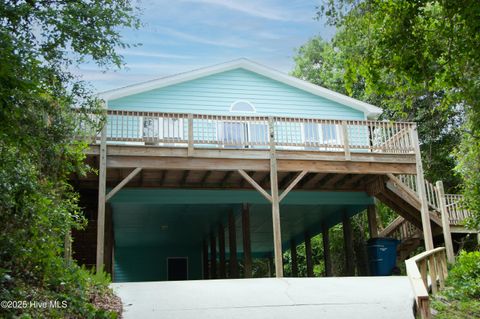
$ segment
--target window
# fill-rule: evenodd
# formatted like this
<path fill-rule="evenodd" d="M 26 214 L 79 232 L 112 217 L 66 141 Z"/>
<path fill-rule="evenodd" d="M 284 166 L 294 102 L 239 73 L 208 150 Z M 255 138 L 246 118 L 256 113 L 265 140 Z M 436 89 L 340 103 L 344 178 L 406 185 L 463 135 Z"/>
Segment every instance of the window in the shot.
<path fill-rule="evenodd" d="M 254 144 L 268 144 L 269 139 L 268 138 L 268 127 L 266 124 L 256 123 L 249 123 L 248 137 L 250 142 Z"/>
<path fill-rule="evenodd" d="M 174 118 L 163 118 L 163 138 L 170 139 L 183 139 L 183 134 L 184 128 L 182 119 Z"/>
<path fill-rule="evenodd" d="M 267 144 L 269 140 L 268 135 L 268 127 L 266 124 L 258 123 L 234 122 L 227 121 L 229 122 L 223 122 L 220 130 L 221 134 L 221 139 L 224 143 L 224 147 L 229 148 L 243 148 L 248 147 L 263 146 Z"/>
<path fill-rule="evenodd" d="M 338 135 L 338 126 L 329 124 L 323 124 L 322 126 L 321 124 L 322 132 L 322 139 L 323 143 L 328 144 L 342 144 L 339 142 Z"/>
<path fill-rule="evenodd" d="M 221 139 L 224 143 L 224 147 L 231 148 L 239 148 L 252 147 L 256 145 L 265 145 L 268 141 L 268 125 L 261 123 L 253 123 L 249 121 L 237 121 L 233 119 L 229 121 L 224 122 L 220 129 Z M 232 103 L 230 110 L 231 112 L 250 113 L 256 112 L 255 108 L 251 102 L 243 100 L 239 100 Z"/>
<path fill-rule="evenodd" d="M 256 110 L 252 103 L 248 101 L 244 100 L 238 100 L 231 104 L 230 111 L 233 112 L 256 112 Z"/>
<path fill-rule="evenodd" d="M 304 130 L 305 142 L 308 143 L 318 143 L 319 141 L 319 125 L 316 123 L 305 123 L 304 126 Z"/>
<path fill-rule="evenodd" d="M 183 119 L 175 118 L 143 117 L 143 137 L 155 139 L 160 139 L 179 140 L 183 139 L 184 133 L 184 128 Z"/>
<path fill-rule="evenodd" d="M 225 145 L 229 145 L 235 147 L 246 144 L 245 143 L 247 131 L 245 123 L 237 122 L 223 122 L 223 141 Z"/>
<path fill-rule="evenodd" d="M 144 117 L 143 120 L 143 137 L 150 138 L 159 138 L 159 118 L 149 117 Z"/>
<path fill-rule="evenodd" d="M 330 124 L 304 123 L 303 126 L 303 134 L 304 142 L 308 145 L 312 146 L 313 145 L 340 145 L 341 143 L 339 139 L 340 135 L 338 125 Z"/>

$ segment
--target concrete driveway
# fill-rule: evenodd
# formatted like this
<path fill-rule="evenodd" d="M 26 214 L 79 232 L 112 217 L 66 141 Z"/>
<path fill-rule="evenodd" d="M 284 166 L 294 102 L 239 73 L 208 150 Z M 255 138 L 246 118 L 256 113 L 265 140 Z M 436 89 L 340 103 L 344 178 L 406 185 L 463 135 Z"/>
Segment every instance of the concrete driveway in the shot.
<path fill-rule="evenodd" d="M 413 295 L 407 277 L 344 277 L 340 278 L 290 278 L 278 279 L 274 278 L 254 279 L 212 280 L 161 282 L 116 283 L 111 286 L 121 298 L 124 306 L 124 318 L 190 318 L 194 319 L 215 318 L 244 319 L 293 318 L 298 319 L 327 318 L 396 318 L 400 319 L 413 318 Z"/>

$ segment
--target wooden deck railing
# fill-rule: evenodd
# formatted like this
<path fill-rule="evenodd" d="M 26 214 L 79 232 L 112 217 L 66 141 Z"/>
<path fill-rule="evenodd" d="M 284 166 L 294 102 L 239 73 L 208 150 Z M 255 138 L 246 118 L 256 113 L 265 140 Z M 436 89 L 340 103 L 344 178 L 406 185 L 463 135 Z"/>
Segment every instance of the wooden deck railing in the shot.
<path fill-rule="evenodd" d="M 417 309 L 422 319 L 427 319 L 431 318 L 429 297 L 429 286 L 433 294 L 434 294 L 445 287 L 445 281 L 448 275 L 446 255 L 444 247 L 439 247 L 422 253 L 411 258 L 405 261 L 407 275 L 410 281 L 414 294 Z"/>
<path fill-rule="evenodd" d="M 275 147 L 279 149 L 344 152 L 347 158 L 354 152 L 368 152 L 398 154 L 414 154 L 413 135 L 415 123 L 360 120 L 335 120 L 281 117 L 222 115 L 213 115 L 107 110 L 106 138 L 111 142 L 139 143 L 146 145 L 173 146 L 178 147 L 209 147 L 266 149 L 270 147 L 270 126 L 274 133 Z"/>
<path fill-rule="evenodd" d="M 434 211 L 440 212 L 440 202 L 439 193 L 437 187 L 432 183 L 425 179 L 425 186 L 427 201 L 431 209 L 436 210 Z M 396 175 L 397 179 L 405 186 L 413 192 L 418 196 L 418 192 L 417 181 L 416 175 Z"/>
<path fill-rule="evenodd" d="M 441 204 L 442 197 L 445 199 L 447 212 L 450 225 L 461 225 L 465 220 L 467 218 L 471 216 L 471 212 L 470 212 L 462 206 L 463 196 L 458 194 L 444 194 L 443 197 L 439 188 L 429 181 L 425 180 L 425 185 L 427 196 L 427 201 L 431 210 L 435 211 L 440 218 L 441 216 Z M 418 196 L 416 177 L 415 175 L 396 175 L 397 179 L 402 182 L 403 186 L 408 188 Z"/>
<path fill-rule="evenodd" d="M 436 215 L 438 218 L 431 214 L 430 218 L 441 225 L 447 252 L 448 262 L 454 262 L 454 254 L 451 233 L 451 227 L 456 226 L 454 231 L 466 231 L 464 224 L 465 220 L 473 214 L 462 206 L 463 196 L 461 195 L 445 194 L 443 188 L 443 183 L 438 181 L 435 185 L 425 180 L 425 185 L 427 196 L 427 200 L 430 212 Z M 409 221 L 402 217 L 398 217 L 378 234 L 382 237 L 390 237 L 395 238 L 401 241 L 417 238 L 421 235 L 423 230 L 415 226 Z M 415 175 L 399 175 L 395 176 L 388 174 L 391 182 L 397 187 L 401 188 L 404 191 L 397 193 L 407 197 L 404 199 L 410 202 L 412 197 L 420 205 L 420 200 L 418 195 Z"/>
<path fill-rule="evenodd" d="M 421 234 L 421 230 L 403 217 L 399 216 L 386 227 L 381 231 L 379 233 L 379 237 L 387 237 L 394 238 L 400 241 L 403 241 L 412 238 Z"/>
<path fill-rule="evenodd" d="M 462 207 L 463 196 L 455 194 L 445 194 L 446 206 L 447 211 L 449 216 L 450 224 L 453 225 L 462 225 L 466 219 L 471 216 L 471 212 Z"/>

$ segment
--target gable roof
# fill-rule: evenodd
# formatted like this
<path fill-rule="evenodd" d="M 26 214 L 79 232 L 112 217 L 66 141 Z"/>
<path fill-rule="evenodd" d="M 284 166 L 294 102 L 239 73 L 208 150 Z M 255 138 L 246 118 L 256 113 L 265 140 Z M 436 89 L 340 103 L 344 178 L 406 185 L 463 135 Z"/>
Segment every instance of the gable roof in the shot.
<path fill-rule="evenodd" d="M 372 105 L 347 96 L 325 88 L 269 68 L 247 59 L 239 59 L 187 72 L 161 78 L 112 90 L 105 91 L 98 94 L 98 97 L 106 101 L 120 98 L 176 84 L 223 72 L 241 68 L 261 75 L 274 80 L 310 93 L 339 103 L 350 107 L 365 113 L 368 118 L 376 118 L 382 113 L 382 109 Z"/>

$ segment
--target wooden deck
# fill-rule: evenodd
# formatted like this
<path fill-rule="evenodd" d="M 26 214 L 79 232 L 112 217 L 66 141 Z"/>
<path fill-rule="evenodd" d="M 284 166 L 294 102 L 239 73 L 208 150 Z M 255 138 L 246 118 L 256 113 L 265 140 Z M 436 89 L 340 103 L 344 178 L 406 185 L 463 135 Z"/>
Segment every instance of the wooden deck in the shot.
<path fill-rule="evenodd" d="M 365 192 L 380 199 L 396 210 L 405 219 L 388 228 L 393 235 L 404 221 L 424 230 L 421 235 L 428 250 L 433 248 L 432 229 L 435 233 L 442 229 L 441 217 L 431 213 L 432 206 L 439 208 L 441 204 L 435 196 L 436 188 L 424 180 L 417 133 L 415 124 L 364 120 L 337 120 L 276 117 L 184 114 L 121 111 L 107 110 L 107 123 L 99 136 L 90 137 L 91 144 L 86 153 L 88 163 L 93 167 L 99 167 L 99 174 L 74 179 L 84 188 L 99 189 L 97 240 L 101 244 L 104 239 L 105 203 L 127 184 L 134 187 L 170 188 L 257 189 L 272 205 L 276 273 L 279 278 L 283 275 L 279 203 L 293 189 L 297 190 L 354 191 Z M 97 268 L 103 264 L 103 245 L 97 245 Z M 408 185 L 413 182 L 416 188 L 408 190 Z M 83 123 L 81 127 L 88 127 L 88 123 Z M 107 193 L 107 187 L 113 188 Z"/>
<path fill-rule="evenodd" d="M 128 185 L 138 187 L 162 187 L 219 188 L 251 188 L 250 184 L 239 174 L 238 169 L 246 171 L 259 185 L 269 186 L 270 180 L 270 152 L 263 150 L 201 149 L 188 156 L 185 149 L 169 147 L 137 146 L 108 145 L 106 165 L 108 169 L 106 178 L 107 186 L 113 187 L 123 180 L 136 168 L 142 168 L 131 180 Z M 351 160 L 346 161 L 343 154 L 330 152 L 296 151 L 283 150 L 276 152 L 279 188 L 284 189 L 297 173 L 306 170 L 307 174 L 298 184 L 297 189 L 339 190 L 352 190 L 365 191 L 365 187 L 375 178 L 388 173 L 403 174 L 415 174 L 414 156 L 406 154 L 393 155 L 387 154 L 352 154 Z M 87 161 L 93 167 L 98 167 L 99 145 L 92 145 L 87 154 Z M 82 187 L 98 188 L 98 176 L 92 174 L 81 179 Z"/>
<path fill-rule="evenodd" d="M 411 123 L 396 123 L 377 121 L 350 121 L 268 117 L 222 116 L 120 111 L 108 110 L 107 124 L 104 130 L 106 147 L 106 184 L 113 187 L 129 176 L 133 169 L 141 169 L 131 178 L 130 185 L 141 187 L 243 188 L 249 188 L 250 184 L 240 175 L 239 170 L 245 171 L 258 184 L 268 188 L 270 184 L 271 156 L 274 151 L 278 175 L 279 188 L 283 190 L 298 172 L 307 171 L 304 177 L 297 185 L 297 189 L 343 190 L 365 190 L 365 186 L 378 176 L 386 174 L 416 174 L 416 161 L 413 142 L 415 125 Z M 101 151 L 101 138 L 96 136 L 87 152 L 87 161 L 94 167 L 99 167 L 99 158 Z M 81 181 L 83 186 L 95 188 L 98 184 L 98 177 L 91 175 Z M 305 135 L 306 128 L 311 132 Z"/>

